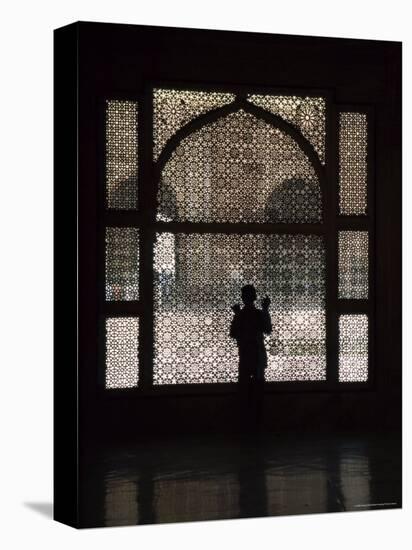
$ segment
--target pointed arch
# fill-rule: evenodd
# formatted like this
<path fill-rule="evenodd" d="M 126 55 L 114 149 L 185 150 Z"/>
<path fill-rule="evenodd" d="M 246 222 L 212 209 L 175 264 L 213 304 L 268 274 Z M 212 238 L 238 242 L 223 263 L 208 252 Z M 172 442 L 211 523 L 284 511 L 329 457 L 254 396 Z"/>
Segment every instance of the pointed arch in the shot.
<path fill-rule="evenodd" d="M 160 156 L 156 168 L 156 184 L 157 206 L 163 208 L 167 199 L 165 189 L 174 187 L 182 213 L 174 221 L 192 222 L 261 223 L 318 223 L 323 219 L 324 169 L 313 147 L 297 129 L 280 117 L 250 103 L 239 97 L 235 102 L 205 114 L 190 122 L 170 138 Z M 276 209 L 266 209 L 266 203 L 273 190 L 277 188 L 279 200 L 284 202 Z M 304 186 L 289 186 L 291 179 L 302 181 Z"/>
<path fill-rule="evenodd" d="M 321 188 L 322 195 L 325 196 L 326 184 L 326 177 L 325 168 L 322 164 L 313 146 L 298 128 L 281 117 L 249 102 L 244 97 L 237 97 L 235 101 L 222 107 L 207 112 L 190 121 L 177 131 L 167 142 L 155 164 L 155 183 L 157 192 L 161 176 L 161 172 L 175 150 L 182 141 L 191 134 L 206 125 L 225 117 L 230 114 L 240 110 L 247 112 L 288 134 L 299 146 L 308 158 L 314 169 L 318 178 Z"/>

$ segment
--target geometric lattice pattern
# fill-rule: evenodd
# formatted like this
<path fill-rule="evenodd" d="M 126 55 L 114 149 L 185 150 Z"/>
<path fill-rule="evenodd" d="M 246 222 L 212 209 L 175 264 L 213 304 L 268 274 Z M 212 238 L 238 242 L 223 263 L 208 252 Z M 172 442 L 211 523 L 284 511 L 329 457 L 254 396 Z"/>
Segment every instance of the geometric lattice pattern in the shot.
<path fill-rule="evenodd" d="M 368 231 L 339 231 L 339 298 L 348 299 L 368 299 L 368 280 L 369 274 L 368 267 L 369 263 L 368 258 Z"/>
<path fill-rule="evenodd" d="M 138 383 L 138 347 L 139 325 L 139 319 L 135 317 L 112 317 L 106 319 L 106 369 L 105 384 L 106 388 L 127 388 L 136 387 Z"/>
<path fill-rule="evenodd" d="M 165 216 L 171 220 L 181 222 L 298 222 L 319 222 L 322 218 L 320 185 L 314 169 L 308 158 L 298 145 L 289 135 L 243 110 L 239 110 L 213 122 L 205 125 L 182 140 L 163 169 L 158 198 L 158 220 Z"/>
<path fill-rule="evenodd" d="M 346 315 L 341 315 L 339 319 L 339 382 L 366 382 L 368 379 L 368 316 L 364 314 L 348 314 Z"/>
<path fill-rule="evenodd" d="M 320 97 L 316 97 L 265 95 L 253 94 L 248 96 L 248 100 L 252 103 L 270 112 L 279 116 L 296 127 L 311 144 L 317 153 L 323 165 L 325 161 L 326 118 L 326 104 L 324 98 Z"/>
<path fill-rule="evenodd" d="M 112 301 L 131 300 L 138 300 L 139 282 L 138 272 L 139 270 L 139 250 L 138 229 L 133 227 L 106 227 L 106 288 L 105 288 L 106 300 Z"/>
<path fill-rule="evenodd" d="M 131 210 L 137 208 L 138 172 L 138 147 L 137 138 L 138 134 L 137 119 L 138 106 L 136 102 L 126 101 L 108 100 L 106 104 L 106 199 L 107 207 L 111 209 L 120 209 Z"/>
<path fill-rule="evenodd" d="M 269 381 L 326 380 L 325 262 L 324 239 L 314 235 L 161 233 L 156 235 L 154 262 L 154 350 L 153 381 L 155 385 L 236 382 L 238 377 L 238 353 L 235 341 L 229 335 L 233 304 L 240 302 L 240 288 L 247 283 L 254 284 L 260 299 L 267 294 L 271 299 L 272 334 L 264 337 L 269 361 L 264 377 Z M 297 143 L 287 133 L 240 109 L 202 127 L 182 140 L 164 166 L 159 187 L 157 217 L 159 221 L 225 223 L 316 223 L 322 221 L 322 199 L 319 181 L 312 163 Z M 137 208 L 138 180 L 138 107 L 136 101 L 106 101 L 106 206 L 111 209 L 132 210 Z M 342 112 L 339 117 L 339 174 L 340 214 L 345 215 L 365 215 L 367 211 L 367 118 L 365 114 Z M 202 114 L 232 102 L 235 94 L 201 91 L 154 89 L 153 94 L 153 154 L 156 161 L 170 138 L 187 123 Z M 139 300 L 139 231 L 131 227 L 107 227 L 106 232 L 106 301 Z M 139 385 L 139 317 L 111 317 L 106 319 L 106 388 L 130 388 Z M 297 128 L 313 147 L 321 162 L 325 164 L 326 104 L 323 97 L 248 95 L 248 101 L 281 117 Z M 368 231 L 339 231 L 339 299 L 368 299 Z M 344 382 L 362 382 L 368 380 L 368 316 L 364 314 L 345 314 L 339 316 L 339 381 Z"/>
<path fill-rule="evenodd" d="M 367 118 L 366 114 L 352 112 L 341 112 L 339 119 L 339 169 L 340 191 L 340 213 L 344 215 L 365 215 L 367 211 Z"/>
<path fill-rule="evenodd" d="M 236 96 L 230 93 L 165 89 L 153 89 L 153 138 L 154 158 L 157 159 L 167 142 L 179 129 L 192 120 L 202 114 L 232 102 Z"/>
<path fill-rule="evenodd" d="M 254 283 L 260 300 L 267 293 L 271 300 L 270 312 L 274 332 L 266 338 L 268 357 L 266 381 L 324 380 L 326 376 L 325 327 L 325 262 L 323 238 L 315 235 L 245 234 L 163 234 L 157 235 L 155 247 L 155 303 L 154 330 L 155 346 L 153 379 L 155 384 L 236 382 L 238 375 L 238 353 L 235 341 L 230 338 L 229 329 L 233 314 L 231 306 L 240 301 L 240 288 L 247 283 Z M 171 262 L 172 253 L 176 259 Z"/>

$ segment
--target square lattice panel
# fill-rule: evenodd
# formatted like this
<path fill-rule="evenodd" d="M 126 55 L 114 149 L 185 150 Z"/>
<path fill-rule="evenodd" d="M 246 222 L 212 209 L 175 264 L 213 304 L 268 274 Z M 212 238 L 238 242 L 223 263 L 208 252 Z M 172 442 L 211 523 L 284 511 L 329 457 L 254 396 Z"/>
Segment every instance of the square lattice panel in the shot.
<path fill-rule="evenodd" d="M 230 306 L 240 301 L 240 288 L 247 283 L 255 284 L 259 300 L 267 293 L 272 301 L 270 309 L 274 331 L 266 340 L 268 355 L 267 381 L 325 380 L 326 376 L 325 331 L 325 256 L 323 239 L 318 236 L 289 235 L 189 234 L 159 233 L 155 247 L 155 324 L 154 384 L 236 382 L 238 374 L 238 356 L 236 344 L 229 336 L 229 328 L 233 313 Z"/>

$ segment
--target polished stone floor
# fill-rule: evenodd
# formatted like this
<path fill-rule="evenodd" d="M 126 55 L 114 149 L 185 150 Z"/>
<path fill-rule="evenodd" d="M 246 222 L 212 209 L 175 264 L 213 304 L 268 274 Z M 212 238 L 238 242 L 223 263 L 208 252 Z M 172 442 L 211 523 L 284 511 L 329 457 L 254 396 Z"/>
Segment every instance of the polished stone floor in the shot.
<path fill-rule="evenodd" d="M 399 439 L 386 435 L 358 434 L 354 435 L 262 434 L 238 436 L 163 437 L 156 440 L 143 439 L 137 444 L 115 449 L 94 451 L 88 454 L 83 464 L 81 479 L 81 526 L 88 527 L 191 521 L 315 513 L 372 510 L 401 507 L 401 447 Z"/>

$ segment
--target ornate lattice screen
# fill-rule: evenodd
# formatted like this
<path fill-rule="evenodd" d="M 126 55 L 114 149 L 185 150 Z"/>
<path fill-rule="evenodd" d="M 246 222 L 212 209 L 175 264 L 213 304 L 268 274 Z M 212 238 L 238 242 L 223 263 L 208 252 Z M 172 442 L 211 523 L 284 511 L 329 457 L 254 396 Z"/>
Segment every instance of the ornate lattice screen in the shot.
<path fill-rule="evenodd" d="M 106 147 L 105 151 L 106 159 L 106 206 L 111 209 L 119 209 L 132 210 L 137 208 L 137 191 L 138 187 L 137 168 L 138 153 L 137 140 L 138 131 L 137 122 L 137 102 L 111 100 L 106 102 Z"/>
<path fill-rule="evenodd" d="M 339 298 L 350 299 L 368 299 L 368 279 L 369 275 L 368 268 L 369 263 L 368 240 L 368 233 L 365 231 L 341 231 L 339 234 Z"/>
<path fill-rule="evenodd" d="M 373 227 L 368 209 L 368 194 L 369 160 L 368 153 L 371 148 L 368 142 L 369 134 L 368 122 L 369 116 L 366 112 L 344 111 L 339 114 L 339 203 L 341 216 L 352 216 L 349 226 L 351 230 L 340 231 L 338 237 L 339 270 L 338 279 L 339 299 L 368 300 L 370 296 L 369 280 L 370 258 L 370 235 Z M 339 319 L 339 382 L 368 382 L 369 356 L 368 352 L 369 340 L 369 316 L 361 312 L 355 305 L 351 314 L 341 315 Z M 358 230 L 361 217 L 365 220 L 360 226 L 369 230 Z"/>
<path fill-rule="evenodd" d="M 370 316 L 364 314 L 370 295 L 370 275 L 369 240 L 374 241 L 367 206 L 368 188 L 368 117 L 365 112 L 345 111 L 339 112 L 339 153 L 334 160 L 327 146 L 327 96 L 258 94 L 242 92 L 240 97 L 228 91 L 153 89 L 153 160 L 161 177 L 153 183 L 153 195 L 157 193 L 156 220 L 126 211 L 138 209 L 138 102 L 114 99 L 106 101 L 105 182 L 105 207 L 111 214 L 105 229 L 105 382 L 107 388 L 132 388 L 139 384 L 139 323 L 144 312 L 139 293 L 140 277 L 146 278 L 141 288 L 147 288 L 148 271 L 139 274 L 139 247 L 147 253 L 153 244 L 148 237 L 156 232 L 152 261 L 154 295 L 143 297 L 148 304 L 153 297 L 154 333 L 143 338 L 147 346 L 153 336 L 153 348 L 141 351 L 152 371 L 141 379 L 153 380 L 154 385 L 236 382 L 239 362 L 236 345 L 228 336 L 233 304 L 240 301 L 240 287 L 253 282 L 260 297 L 270 295 L 273 334 L 265 339 L 268 353 L 267 382 L 326 381 L 326 255 L 337 253 L 325 248 L 324 204 L 333 182 L 327 180 L 326 162 L 335 162 L 339 172 L 340 217 L 349 216 L 334 234 L 338 241 L 338 272 L 328 276 L 338 277 L 338 313 L 343 299 L 352 312 L 339 315 L 332 333 L 339 333 L 339 341 L 331 344 L 339 349 L 339 370 L 331 375 L 343 382 L 364 382 L 368 380 L 368 328 Z"/>
<path fill-rule="evenodd" d="M 155 339 L 154 384 L 233 382 L 237 380 L 238 360 L 236 346 L 229 336 L 229 327 L 232 316 L 231 305 L 240 300 L 239 291 L 243 284 L 254 283 L 261 298 L 266 292 L 272 299 L 271 311 L 274 333 L 267 338 L 268 362 L 266 377 L 267 381 L 324 380 L 326 376 L 325 335 L 325 263 L 323 238 L 317 236 L 245 234 L 180 234 L 158 234 L 155 249 L 156 282 L 155 287 Z"/>
<path fill-rule="evenodd" d="M 106 227 L 106 281 L 105 288 L 106 300 L 113 301 L 124 301 L 138 300 L 139 294 L 139 279 L 138 275 L 139 265 L 139 252 L 138 229 L 133 227 Z"/>
<path fill-rule="evenodd" d="M 339 155 L 340 197 L 340 212 L 344 215 L 364 215 L 367 211 L 367 117 L 365 113 L 347 112 L 341 112 L 339 122 Z"/>
<path fill-rule="evenodd" d="M 200 115 L 229 103 L 235 99 L 235 95 L 230 93 L 165 89 L 155 89 L 153 92 L 153 133 L 154 155 L 155 159 L 157 159 L 168 140 L 181 128 L 186 124 Z"/>
<path fill-rule="evenodd" d="M 159 195 L 158 219 L 165 215 L 174 221 L 211 222 L 319 222 L 322 217 L 322 206 L 320 185 L 314 168 L 305 154 L 289 135 L 252 115 L 241 110 L 208 124 L 191 134 L 179 144 L 163 171 Z"/>
<path fill-rule="evenodd" d="M 312 145 L 317 153 L 322 163 L 325 163 L 326 111 L 326 103 L 324 98 L 320 97 L 309 97 L 290 95 L 291 96 L 275 95 L 267 95 L 251 94 L 248 99 L 251 102 L 279 116 L 297 127 Z"/>
<path fill-rule="evenodd" d="M 361 314 L 349 314 L 347 315 L 341 315 L 339 321 L 339 343 L 340 347 L 339 358 L 339 382 L 366 382 L 368 379 L 368 319 L 367 315 Z"/>
<path fill-rule="evenodd" d="M 106 319 L 106 388 L 131 388 L 137 386 L 139 376 L 138 367 L 139 363 L 138 354 L 139 319 L 135 317 L 111 317 Z"/>

